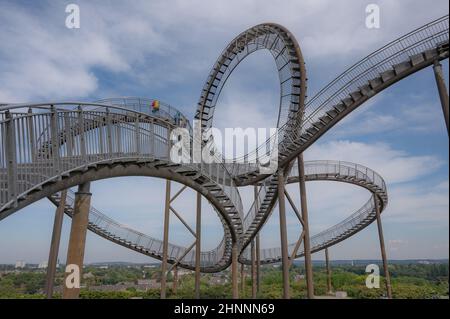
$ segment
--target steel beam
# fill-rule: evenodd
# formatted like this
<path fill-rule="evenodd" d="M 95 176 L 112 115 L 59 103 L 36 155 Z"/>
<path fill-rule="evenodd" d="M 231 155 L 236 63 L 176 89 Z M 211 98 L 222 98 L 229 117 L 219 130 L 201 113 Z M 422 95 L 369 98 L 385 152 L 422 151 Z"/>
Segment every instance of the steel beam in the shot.
<path fill-rule="evenodd" d="M 299 176 L 300 198 L 301 204 L 301 210 L 303 223 L 304 235 L 304 248 L 305 270 L 305 274 L 307 286 L 307 296 L 310 300 L 314 298 L 314 291 L 313 278 L 312 263 L 310 243 L 310 238 L 308 216 L 308 212 L 306 192 L 306 185 L 304 165 L 303 154 L 300 154 L 297 159 L 298 168 Z"/>
<path fill-rule="evenodd" d="M 73 212 L 69 244 L 67 256 L 66 265 L 78 265 L 80 280 L 82 275 L 83 264 L 85 248 L 86 236 L 89 218 L 91 196 L 90 189 L 90 182 L 79 185 L 78 191 L 75 195 L 74 211 Z M 67 287 L 66 280 L 63 286 L 63 299 L 77 299 L 79 296 L 80 288 L 75 287 L 71 288 Z M 67 273 L 65 278 L 67 280 Z"/>
<path fill-rule="evenodd" d="M 242 263 L 240 266 L 240 290 L 241 298 L 244 298 L 245 282 L 245 265 Z"/>
<path fill-rule="evenodd" d="M 260 266 L 261 262 L 260 255 L 260 235 L 259 231 L 256 237 L 255 241 L 256 259 L 256 289 L 258 293 L 260 290 Z M 258 188 L 255 184 L 254 189 L 254 196 L 255 208 L 257 214 L 259 208 L 258 205 Z"/>
<path fill-rule="evenodd" d="M 327 290 L 328 294 L 331 294 L 332 292 L 332 284 L 331 273 L 331 269 L 330 265 L 328 248 L 325 248 L 325 259 L 326 263 L 327 279 Z"/>
<path fill-rule="evenodd" d="M 161 265 L 161 291 L 160 295 L 161 299 L 166 299 L 166 283 L 167 277 L 166 273 L 167 269 L 168 253 L 169 227 L 170 207 L 171 180 L 166 180 L 166 184 L 165 207 L 164 214 L 163 247 L 163 257 Z"/>
<path fill-rule="evenodd" d="M 172 288 L 172 292 L 174 295 L 177 294 L 178 280 L 178 268 L 176 265 L 173 269 L 173 279 Z"/>
<path fill-rule="evenodd" d="M 46 281 L 45 288 L 46 298 L 51 300 L 53 293 L 54 283 L 56 271 L 59 250 L 60 244 L 61 233 L 65 208 L 67 195 L 67 190 L 61 192 L 60 199 L 58 206 L 55 213 L 52 235 L 51 243 L 47 267 Z"/>
<path fill-rule="evenodd" d="M 252 240 L 251 245 L 251 272 L 252 292 L 252 299 L 256 299 L 257 288 L 256 277 L 256 257 L 255 244 L 255 240 Z"/>
<path fill-rule="evenodd" d="M 375 207 L 377 223 L 379 239 L 382 259 L 383 263 L 383 267 L 385 275 L 386 286 L 386 290 L 388 299 L 392 299 L 392 291 L 389 272 L 386 252 L 385 247 L 384 238 L 381 220 L 381 216 L 379 202 L 378 197 L 377 199 L 375 195 L 374 197 Z"/>
<path fill-rule="evenodd" d="M 259 232 L 256 236 L 256 274 L 257 290 L 257 294 L 260 290 L 260 280 L 261 282 L 260 269 L 261 262 L 260 253 L 260 237 Z"/>
<path fill-rule="evenodd" d="M 200 298 L 200 281 L 201 275 L 200 271 L 201 255 L 201 193 L 197 191 L 197 196 L 196 219 L 196 239 L 195 262 L 195 298 L 198 299 Z"/>
<path fill-rule="evenodd" d="M 279 210 L 280 238 L 281 244 L 282 266 L 283 290 L 283 299 L 290 299 L 290 291 L 289 268 L 289 259 L 288 250 L 286 222 L 285 202 L 285 198 L 284 185 L 285 187 L 284 178 L 284 173 L 282 169 L 279 169 L 278 174 L 278 188 Z"/>
<path fill-rule="evenodd" d="M 237 242 L 233 242 L 232 251 L 232 263 L 231 267 L 232 283 L 232 298 L 234 299 L 238 299 L 239 297 L 238 284 L 238 249 Z"/>
<path fill-rule="evenodd" d="M 300 235 L 298 240 L 297 241 L 291 254 L 290 263 L 290 267 L 291 267 L 297 255 L 299 249 L 303 241 L 305 235 L 305 231 L 304 228 Z"/>
<path fill-rule="evenodd" d="M 436 60 L 435 59 L 433 68 L 440 99 L 444 117 L 448 133 L 449 135 L 449 97 L 444 78 L 443 70 L 442 69 L 442 64 L 438 61 L 440 60 Z"/>

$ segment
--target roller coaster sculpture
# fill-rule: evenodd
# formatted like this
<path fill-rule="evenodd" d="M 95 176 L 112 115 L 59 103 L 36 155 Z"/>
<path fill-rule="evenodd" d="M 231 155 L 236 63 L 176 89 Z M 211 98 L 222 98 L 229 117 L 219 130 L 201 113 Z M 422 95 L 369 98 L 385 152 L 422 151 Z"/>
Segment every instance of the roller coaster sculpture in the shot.
<path fill-rule="evenodd" d="M 148 256 L 161 260 L 164 274 L 179 267 L 195 270 L 197 297 L 200 272 L 218 272 L 232 266 L 233 297 L 238 297 L 237 278 L 237 263 L 252 265 L 252 279 L 260 264 L 282 262 L 285 299 L 289 297 L 288 269 L 293 259 L 304 256 L 309 298 L 313 296 L 311 269 L 311 254 L 328 248 L 360 231 L 374 221 L 378 222 L 383 259 L 387 268 L 379 216 L 388 203 L 386 184 L 378 173 L 361 165 L 339 161 L 303 161 L 302 153 L 325 133 L 346 116 L 378 93 L 406 77 L 429 66 L 434 68 L 448 129 L 448 95 L 442 77 L 440 61 L 449 57 L 449 19 L 445 16 L 421 27 L 390 43 L 356 63 L 308 100 L 306 69 L 301 50 L 294 36 L 282 26 L 271 23 L 257 25 L 239 34 L 223 51 L 214 65 L 202 90 L 195 117 L 203 131 L 212 127 L 216 103 L 227 80 L 239 63 L 256 50 L 267 49 L 275 60 L 280 82 L 280 102 L 277 122 L 278 152 L 278 171 L 271 175 L 260 173 L 257 153 L 266 151 L 267 142 L 242 158 L 227 162 L 222 158 L 211 164 L 200 163 L 178 164 L 170 161 L 171 132 L 181 124 L 192 131 L 189 119 L 172 106 L 162 103 L 158 112 L 151 112 L 151 100 L 140 98 L 114 98 L 91 103 L 81 102 L 57 102 L 14 104 L 0 104 L 0 220 L 43 198 L 47 198 L 58 207 L 57 213 L 80 217 L 73 221 L 67 262 L 82 265 L 85 235 L 73 229 L 85 228 L 113 242 Z M 148 176 L 166 179 L 166 197 L 164 239 L 159 240 L 120 224 L 90 205 L 89 182 L 119 176 Z M 170 203 L 187 187 L 198 192 L 198 204 L 202 196 L 213 206 L 223 224 L 224 236 L 217 248 L 201 252 L 199 220 L 195 231 L 185 224 L 197 239 L 190 247 L 182 247 L 168 242 L 168 218 Z M 365 188 L 370 192 L 370 198 L 363 206 L 340 223 L 315 235 L 309 235 L 304 181 L 331 181 L 348 183 Z M 281 247 L 260 249 L 258 234 L 278 202 L 280 211 Z M 286 241 L 285 220 L 285 197 L 304 226 L 298 241 L 288 245 Z M 244 211 L 238 187 L 254 185 L 255 198 L 249 210 Z M 284 187 L 290 183 L 300 183 L 302 209 L 298 210 Z M 55 222 L 50 261 L 55 260 L 55 245 L 59 245 L 60 230 Z M 174 196 L 170 197 L 170 180 L 185 186 Z M 52 295 L 54 271 L 50 262 L 47 295 Z M 165 298 L 166 276 L 161 277 L 161 295 Z M 388 272 L 386 272 L 388 298 L 391 294 Z M 69 189 L 78 185 L 80 191 L 74 195 Z M 76 293 L 65 297 L 76 297 Z"/>

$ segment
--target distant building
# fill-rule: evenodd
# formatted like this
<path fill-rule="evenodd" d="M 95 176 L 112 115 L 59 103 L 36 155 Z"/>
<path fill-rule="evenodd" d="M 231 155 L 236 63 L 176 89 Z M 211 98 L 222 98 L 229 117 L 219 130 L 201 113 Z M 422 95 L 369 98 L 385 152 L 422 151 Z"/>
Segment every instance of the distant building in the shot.
<path fill-rule="evenodd" d="M 16 269 L 22 269 L 26 267 L 26 262 L 24 261 L 16 261 L 15 266 Z"/>
<path fill-rule="evenodd" d="M 177 273 L 179 277 L 187 275 L 193 273 L 193 271 L 185 269 L 178 269 L 178 272 Z"/>
<path fill-rule="evenodd" d="M 96 277 L 91 273 L 93 272 L 91 272 L 83 274 L 83 279 L 91 279 Z"/>
<path fill-rule="evenodd" d="M 335 294 L 336 298 L 340 299 L 344 299 L 348 297 L 347 294 L 347 292 L 343 291 L 336 291 L 337 292 Z"/>
<path fill-rule="evenodd" d="M 48 266 L 48 262 L 46 261 L 42 261 L 40 264 L 39 262 L 38 269 L 46 269 Z"/>
<path fill-rule="evenodd" d="M 222 285 L 227 283 L 229 281 L 225 278 L 224 278 L 217 276 L 212 276 L 209 280 L 209 284 L 212 285 Z"/>
<path fill-rule="evenodd" d="M 152 289 L 159 288 L 160 286 L 160 285 L 156 279 L 138 279 L 137 282 L 136 289 L 138 290 L 142 290 L 146 291 L 148 289 Z"/>

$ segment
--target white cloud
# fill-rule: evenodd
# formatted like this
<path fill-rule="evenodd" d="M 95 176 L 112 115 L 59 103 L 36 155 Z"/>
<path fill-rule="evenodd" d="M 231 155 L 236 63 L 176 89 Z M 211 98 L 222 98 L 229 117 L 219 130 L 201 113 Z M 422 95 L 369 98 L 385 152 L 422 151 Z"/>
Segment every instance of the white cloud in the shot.
<path fill-rule="evenodd" d="M 305 154 L 305 158 L 310 159 L 328 159 L 348 161 L 363 165 L 373 169 L 381 175 L 385 180 L 389 184 L 399 183 L 414 180 L 419 177 L 428 175 L 434 172 L 443 165 L 443 161 L 436 157 L 431 155 L 417 156 L 412 156 L 403 151 L 392 148 L 389 144 L 380 142 L 371 144 L 360 142 L 354 142 L 347 140 L 339 140 L 322 143 L 315 143 Z"/>
<path fill-rule="evenodd" d="M 391 188 L 389 193 L 390 197 L 390 202 L 385 215 L 386 220 L 393 223 L 412 224 L 416 223 L 425 227 L 429 227 L 430 223 L 433 224 L 440 223 L 448 225 L 449 218 L 448 215 L 449 199 L 448 194 L 449 192 L 448 181 L 426 187 L 422 184 L 417 184 L 411 183 L 405 186 Z"/>
<path fill-rule="evenodd" d="M 119 80 L 122 76 L 142 87 L 166 87 L 175 83 L 188 83 L 195 79 L 204 79 L 213 62 L 225 45 L 238 33 L 254 24 L 270 21 L 281 23 L 290 29 L 297 37 L 304 51 L 308 63 L 318 64 L 322 63 L 329 64 L 329 58 L 345 60 L 350 64 L 357 57 L 365 54 L 397 36 L 448 11 L 448 2 L 438 0 L 432 7 L 421 1 L 404 0 L 401 4 L 390 1 L 379 1 L 382 11 L 382 28 L 375 32 L 364 27 L 365 5 L 358 1 L 335 2 L 322 0 L 284 1 L 282 5 L 271 1 L 248 0 L 236 2 L 178 1 L 134 1 L 132 5 L 116 2 L 110 3 L 79 1 L 81 13 L 81 29 L 67 30 L 63 24 L 65 19 L 64 4 L 50 2 L 32 12 L 18 5 L 7 3 L 1 3 L 0 17 L 3 26 L 0 30 L 0 56 L 3 61 L 0 70 L 3 82 L 0 91 L 0 100 L 26 101 L 33 99 L 62 99 L 81 98 L 99 94 L 99 68 L 111 72 L 116 72 Z"/>

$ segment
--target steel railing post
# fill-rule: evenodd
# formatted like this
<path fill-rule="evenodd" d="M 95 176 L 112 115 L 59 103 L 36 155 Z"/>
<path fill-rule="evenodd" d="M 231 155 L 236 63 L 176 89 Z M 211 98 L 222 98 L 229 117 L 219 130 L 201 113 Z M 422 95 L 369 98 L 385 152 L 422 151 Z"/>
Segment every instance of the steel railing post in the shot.
<path fill-rule="evenodd" d="M 17 172 L 16 150 L 17 144 L 16 146 L 15 128 L 12 115 L 8 110 L 5 115 L 7 121 L 5 123 L 5 128 L 6 150 L 5 154 L 6 158 L 8 189 L 8 200 L 14 200 L 14 205 L 17 206 L 17 183 L 18 179 Z"/>
<path fill-rule="evenodd" d="M 28 108 L 28 115 L 27 119 L 28 125 L 28 135 L 30 146 L 30 151 L 31 161 L 34 163 L 36 160 L 36 146 L 35 135 L 33 118 L 33 112 L 32 108 Z"/>

